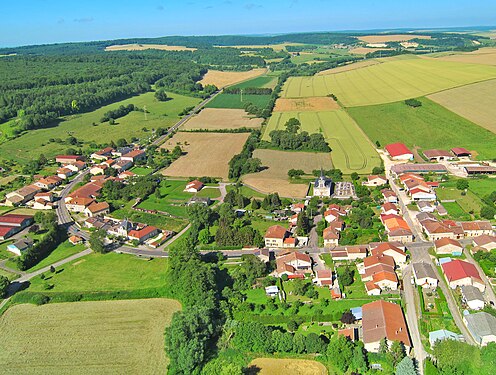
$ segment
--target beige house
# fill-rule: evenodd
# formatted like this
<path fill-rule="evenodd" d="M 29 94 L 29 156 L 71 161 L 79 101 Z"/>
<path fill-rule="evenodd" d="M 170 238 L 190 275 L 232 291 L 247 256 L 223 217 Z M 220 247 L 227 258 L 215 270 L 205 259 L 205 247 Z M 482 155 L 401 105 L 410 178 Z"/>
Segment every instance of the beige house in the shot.
<path fill-rule="evenodd" d="M 448 238 L 442 238 L 434 242 L 436 254 L 443 254 L 460 255 L 463 251 L 463 247 L 459 241 L 454 239 Z"/>
<path fill-rule="evenodd" d="M 482 235 L 474 238 L 473 239 L 473 246 L 476 247 L 480 247 L 488 251 L 493 250 L 491 249 L 496 249 L 496 236 L 488 235 Z"/>
<path fill-rule="evenodd" d="M 453 289 L 455 289 L 462 286 L 469 285 L 473 286 L 477 288 L 483 293 L 485 289 L 485 285 L 476 267 L 471 263 L 465 261 L 459 260 L 454 260 L 442 264 L 441 266 L 449 285 Z"/>
<path fill-rule="evenodd" d="M 268 228 L 264 238 L 265 238 L 265 246 L 269 248 L 284 248 L 284 241 L 289 235 L 288 231 L 283 227 L 279 225 L 275 225 Z"/>
<path fill-rule="evenodd" d="M 362 184 L 365 186 L 371 187 L 382 186 L 388 183 L 388 181 L 384 175 L 370 175 L 368 176 L 367 177 L 367 181 L 364 181 Z"/>

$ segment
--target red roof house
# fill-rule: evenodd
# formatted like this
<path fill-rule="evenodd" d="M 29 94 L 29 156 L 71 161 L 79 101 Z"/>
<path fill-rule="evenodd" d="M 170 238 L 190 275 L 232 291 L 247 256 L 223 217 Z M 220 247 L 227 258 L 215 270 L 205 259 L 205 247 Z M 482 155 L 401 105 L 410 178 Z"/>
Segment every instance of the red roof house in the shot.
<path fill-rule="evenodd" d="M 485 285 L 476 267 L 471 263 L 465 261 L 459 260 L 455 260 L 441 264 L 442 269 L 449 284 L 452 289 L 466 285 L 470 285 L 476 287 L 483 292 L 485 289 Z"/>

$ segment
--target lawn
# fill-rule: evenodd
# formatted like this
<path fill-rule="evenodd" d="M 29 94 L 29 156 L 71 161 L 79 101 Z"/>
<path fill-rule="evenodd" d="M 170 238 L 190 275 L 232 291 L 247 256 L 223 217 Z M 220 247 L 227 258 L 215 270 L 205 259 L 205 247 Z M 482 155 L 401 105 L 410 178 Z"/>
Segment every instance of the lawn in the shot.
<path fill-rule="evenodd" d="M 270 141 L 270 132 L 274 130 L 279 130 L 283 129 L 286 122 L 291 118 L 298 118 L 301 123 L 301 131 L 306 131 L 309 133 L 321 133 L 329 144 L 332 150 L 331 155 L 334 166 L 340 169 L 346 174 L 356 172 L 360 174 L 370 173 L 374 167 L 379 166 L 381 161 L 379 156 L 370 142 L 351 117 L 343 110 L 334 110 L 336 111 L 308 112 L 277 112 L 272 115 L 266 128 L 263 136 L 263 140 Z"/>
<path fill-rule="evenodd" d="M 42 292 L 48 295 L 52 292 L 91 292 L 131 290 L 154 288 L 162 288 L 165 284 L 165 274 L 167 270 L 167 259 L 159 258 L 148 260 L 131 255 L 113 253 L 103 254 L 93 253 L 59 267 L 55 274 L 47 273 L 44 281 L 39 276 L 32 279 L 28 292 Z M 46 284 L 53 284 L 53 288 L 49 290 L 45 289 Z"/>
<path fill-rule="evenodd" d="M 308 64 L 319 63 L 329 60 L 329 55 L 317 53 L 303 52 L 302 52 L 297 56 L 292 56 L 291 58 L 291 62 L 298 65 L 306 63 Z"/>
<path fill-rule="evenodd" d="M 262 235 L 264 235 L 269 227 L 274 225 L 278 225 L 282 226 L 286 228 L 290 226 L 288 222 L 278 222 L 270 220 L 258 219 L 252 219 L 251 222 L 251 226 L 255 229 L 259 231 Z"/>
<path fill-rule="evenodd" d="M 283 97 L 299 97 L 326 96 L 332 92 L 346 107 L 362 106 L 392 102 L 425 95 L 452 88 L 489 79 L 496 78 L 496 67 L 476 64 L 468 64 L 416 58 L 409 59 L 391 60 L 384 63 L 364 67 L 360 69 L 346 71 L 336 74 L 308 77 L 290 77 L 286 82 L 283 92 Z"/>
<path fill-rule="evenodd" d="M 125 219 L 129 219 L 130 221 L 142 223 L 158 227 L 163 230 L 170 230 L 176 232 L 181 231 L 187 224 L 186 219 L 178 217 L 169 217 L 164 215 L 141 212 L 125 207 L 112 212 L 111 216 L 121 220 Z M 178 211 L 173 211 L 170 205 L 170 214 L 175 216 L 184 215 L 184 211 L 182 207 L 177 207 Z"/>
<path fill-rule="evenodd" d="M 462 220 L 470 220 L 471 218 L 470 214 L 469 214 L 464 210 L 463 209 L 458 202 L 443 202 L 442 204 L 443 206 L 447 211 L 450 216 L 451 217 L 455 219 Z"/>
<path fill-rule="evenodd" d="M 492 178 L 487 178 L 485 179 L 470 179 L 469 184 L 469 191 L 473 192 L 476 195 L 481 199 L 487 196 L 496 190 L 496 179 Z"/>
<path fill-rule="evenodd" d="M 50 265 L 54 263 L 69 257 L 86 249 L 86 246 L 83 244 L 77 245 L 73 245 L 68 241 L 64 241 L 66 242 L 61 243 L 58 247 L 51 252 L 49 256 L 44 259 L 34 267 L 30 268 L 27 272 L 32 272 Z"/>
<path fill-rule="evenodd" d="M 164 349 L 164 330 L 170 323 L 173 313 L 181 309 L 178 301 L 163 299 L 147 299 L 145 300 L 133 300 L 63 303 L 51 304 L 40 306 L 25 304 L 14 306 L 8 309 L 0 319 L 0 327 L 2 331 L 2 340 L 0 340 L 0 359 L 3 374 L 148 374 L 165 373 L 168 362 Z"/>
<path fill-rule="evenodd" d="M 100 143 L 115 141 L 120 138 L 125 138 L 129 140 L 133 137 L 151 136 L 151 129 L 171 126 L 179 120 L 178 114 L 186 107 L 193 106 L 199 103 L 201 99 L 171 93 L 167 93 L 171 100 L 160 102 L 155 99 L 153 91 L 144 94 L 105 106 L 91 112 L 64 117 L 57 125 L 50 128 L 31 130 L 21 136 L 0 145 L 0 153 L 1 157 L 24 161 L 35 159 L 42 153 L 47 157 L 52 157 L 70 147 L 68 144 L 62 143 L 48 142 L 52 138 L 60 138 L 64 141 L 70 134 L 81 141 L 89 143 L 93 142 Z M 136 111 L 116 120 L 116 125 L 109 125 L 109 123 L 100 123 L 101 118 L 105 112 L 115 109 L 121 105 L 127 105 L 133 104 L 141 108 L 145 106 L 148 112 L 145 119 L 144 113 Z M 147 132 L 142 130 L 147 127 Z M 96 122 L 97 126 L 91 124 Z"/>
<path fill-rule="evenodd" d="M 217 96 L 211 101 L 206 105 L 206 108 L 224 108 L 239 109 L 243 109 L 248 102 L 260 108 L 265 108 L 272 97 L 269 95 L 255 95 L 243 94 L 241 99 L 241 95 L 235 94 L 224 94 L 222 93 Z"/>
<path fill-rule="evenodd" d="M 464 196 L 461 191 L 455 188 L 456 180 L 442 183 L 443 188 L 437 189 L 436 193 L 443 206 L 448 210 L 448 213 L 456 218 L 470 217 L 470 213 L 480 214 L 482 202 L 470 189 Z M 453 200 L 456 202 L 442 202 L 446 200 Z M 470 181 L 471 183 L 476 181 Z"/>
<path fill-rule="evenodd" d="M 254 190 L 247 186 L 244 186 L 244 185 L 239 188 L 241 193 L 242 194 L 246 197 L 251 198 L 264 198 L 265 196 L 265 194 L 258 192 Z M 229 185 L 227 187 L 226 185 L 226 190 L 229 191 L 235 188 L 233 187 L 235 186 Z"/>
<path fill-rule="evenodd" d="M 146 176 L 150 174 L 150 173 L 154 170 L 150 168 L 138 167 L 133 167 L 130 171 L 140 176 Z"/>
<path fill-rule="evenodd" d="M 478 159 L 491 159 L 496 157 L 496 135 L 437 104 L 426 98 L 419 98 L 423 106 L 416 108 L 409 107 L 402 102 L 364 107 L 349 108 L 348 111 L 372 142 L 379 141 L 381 145 L 397 142 L 402 142 L 411 147 L 417 146 L 423 149 L 449 149 L 455 147 L 464 147 L 476 153 Z"/>

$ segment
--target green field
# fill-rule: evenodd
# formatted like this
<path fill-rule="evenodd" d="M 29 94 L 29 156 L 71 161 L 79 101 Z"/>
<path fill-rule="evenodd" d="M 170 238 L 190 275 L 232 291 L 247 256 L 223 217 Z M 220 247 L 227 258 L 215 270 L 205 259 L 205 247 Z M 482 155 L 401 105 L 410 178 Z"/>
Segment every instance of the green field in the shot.
<path fill-rule="evenodd" d="M 229 87 L 232 88 L 238 88 L 242 89 L 249 88 L 272 88 L 276 85 L 277 81 L 277 77 L 265 76 L 261 76 Z"/>
<path fill-rule="evenodd" d="M 328 142 L 332 150 L 331 154 L 333 163 L 335 167 L 341 169 L 346 175 L 353 172 L 362 173 L 370 173 L 374 166 L 380 166 L 380 158 L 367 138 L 360 130 L 351 117 L 343 110 L 336 111 L 314 112 L 280 112 L 274 113 L 270 119 L 263 136 L 263 140 L 270 141 L 269 135 L 272 130 L 283 129 L 285 124 L 290 118 L 294 117 L 299 119 L 302 125 L 301 130 L 311 133 L 321 133 Z"/>
<path fill-rule="evenodd" d="M 108 142 L 122 138 L 142 137 L 151 135 L 151 129 L 171 126 L 179 120 L 178 114 L 186 107 L 193 106 L 199 103 L 200 99 L 188 97 L 171 93 L 167 93 L 171 100 L 164 102 L 158 102 L 154 97 L 154 93 L 150 92 L 105 106 L 92 112 L 64 117 L 58 125 L 50 128 L 31 130 L 19 137 L 0 144 L 0 157 L 24 161 L 35 159 L 42 153 L 47 157 L 51 157 L 73 146 L 62 143 L 48 142 L 52 138 L 60 138 L 64 140 L 71 135 L 82 141 L 89 143 L 93 142 L 100 143 Z M 144 113 L 135 111 L 121 118 L 116 120 L 116 125 L 109 125 L 109 123 L 100 123 L 100 119 L 104 113 L 120 106 L 132 104 L 142 108 L 146 106 L 148 112 L 146 121 Z M 147 132 L 143 132 L 142 128 L 148 128 Z M 93 121 L 98 125 L 92 126 Z"/>
<path fill-rule="evenodd" d="M 240 109 L 244 109 L 245 103 L 251 103 L 256 106 L 260 108 L 265 108 L 267 105 L 271 97 L 270 95 L 243 95 L 243 101 L 241 101 L 241 96 L 236 94 L 220 94 L 211 101 L 205 106 L 208 108 L 221 108 Z"/>
<path fill-rule="evenodd" d="M 427 98 L 419 98 L 423 106 L 416 108 L 410 107 L 401 102 L 363 107 L 348 108 L 348 112 L 373 142 L 379 141 L 383 145 L 395 142 L 402 142 L 411 147 L 417 146 L 423 149 L 449 149 L 453 147 L 464 147 L 478 153 L 478 159 L 491 159 L 496 157 L 496 135 L 435 103 Z"/>
<path fill-rule="evenodd" d="M 140 176 L 146 176 L 150 174 L 150 173 L 154 170 L 150 168 L 138 167 L 133 167 L 130 171 Z"/>
<path fill-rule="evenodd" d="M 180 304 L 176 300 L 158 299 L 61 303 L 40 306 L 25 304 L 17 305 L 8 309 L 0 319 L 0 328 L 2 332 L 0 343 L 0 359 L 2 374 L 150 374 L 165 373 L 168 362 L 164 349 L 164 330 L 170 323 L 173 313 L 180 310 Z"/>
<path fill-rule="evenodd" d="M 469 190 L 466 195 L 462 195 L 462 191 L 456 189 L 456 181 L 442 183 L 442 189 L 437 189 L 436 193 L 442 204 L 453 218 L 460 219 L 466 219 L 470 220 L 472 211 L 473 214 L 479 214 L 481 209 L 482 203 L 478 196 L 473 191 Z M 446 200 L 453 200 L 456 202 L 442 202 Z M 471 184 L 474 181 L 470 181 Z"/>
<path fill-rule="evenodd" d="M 27 271 L 30 272 L 43 268 L 52 264 L 59 261 L 69 257 L 86 249 L 86 247 L 84 244 L 76 245 L 72 245 L 69 241 L 65 241 L 59 245 L 56 249 L 51 252 L 49 256 L 44 259 L 39 263 Z"/>
<path fill-rule="evenodd" d="M 485 179 L 476 179 L 472 180 L 472 178 L 469 182 L 469 191 L 473 192 L 476 195 L 481 199 L 487 196 L 493 192 L 496 191 L 496 179 L 492 178 L 489 178 Z"/>
<path fill-rule="evenodd" d="M 496 67 L 476 64 L 470 64 L 414 58 L 409 59 L 393 60 L 383 63 L 330 75 L 307 77 L 289 77 L 284 87 L 282 96 L 290 98 L 324 96 L 333 92 L 344 106 L 348 107 L 387 103 L 425 95 L 455 87 L 496 77 Z"/>
<path fill-rule="evenodd" d="M 103 254 L 94 253 L 59 267 L 56 273 L 46 273 L 45 281 L 38 276 L 32 279 L 28 292 L 42 292 L 48 295 L 52 292 L 92 292 L 137 290 L 151 288 L 162 288 L 165 284 L 165 275 L 167 268 L 167 259 L 159 258 L 148 260 L 130 255 L 113 253 Z M 46 290 L 46 284 L 52 284 L 53 288 Z"/>
<path fill-rule="evenodd" d="M 322 54 L 318 53 L 300 53 L 300 55 L 298 56 L 291 56 L 291 62 L 298 65 L 306 63 L 310 64 L 323 62 L 327 60 L 329 60 L 329 55 Z"/>
<path fill-rule="evenodd" d="M 187 181 L 182 180 L 163 180 L 160 187 L 161 198 L 159 200 L 153 193 L 137 207 L 149 210 L 155 210 L 167 212 L 172 215 L 187 218 L 185 203 L 195 194 L 182 191 L 184 190 Z"/>

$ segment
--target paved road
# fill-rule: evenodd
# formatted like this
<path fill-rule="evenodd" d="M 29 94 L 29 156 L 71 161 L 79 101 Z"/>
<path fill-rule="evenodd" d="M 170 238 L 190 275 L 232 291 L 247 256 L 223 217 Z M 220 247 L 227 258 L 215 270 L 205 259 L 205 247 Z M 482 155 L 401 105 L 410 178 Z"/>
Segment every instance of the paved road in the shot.
<path fill-rule="evenodd" d="M 486 288 L 484 294 L 486 302 L 492 302 L 496 304 L 496 298 L 492 285 L 489 280 L 489 279 L 484 272 L 480 266 L 473 258 L 469 250 L 465 249 L 464 252 L 466 256 L 466 260 L 475 265 L 485 284 Z"/>

